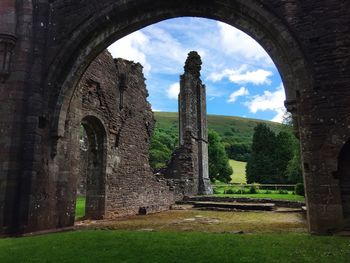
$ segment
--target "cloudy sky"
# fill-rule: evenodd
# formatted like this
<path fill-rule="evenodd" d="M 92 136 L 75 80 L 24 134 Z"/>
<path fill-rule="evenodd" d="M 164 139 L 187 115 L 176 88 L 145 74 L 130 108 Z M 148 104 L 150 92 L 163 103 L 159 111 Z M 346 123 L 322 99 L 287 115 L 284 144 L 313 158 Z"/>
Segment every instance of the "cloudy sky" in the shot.
<path fill-rule="evenodd" d="M 119 40 L 108 48 L 114 57 L 120 57 L 143 64 L 146 83 L 150 94 L 149 99 L 154 111 L 177 111 L 177 95 L 179 91 L 179 75 L 183 73 L 183 66 L 189 51 L 196 50 L 201 56 L 203 61 L 201 75 L 202 80 L 207 88 L 207 114 L 214 114 L 247 117 L 277 121 L 281 121 L 284 110 L 283 102 L 285 98 L 283 86 L 280 76 L 270 57 L 258 43 L 246 34 L 226 24 L 212 20 L 197 18 L 177 18 L 160 22 L 137 31 Z"/>

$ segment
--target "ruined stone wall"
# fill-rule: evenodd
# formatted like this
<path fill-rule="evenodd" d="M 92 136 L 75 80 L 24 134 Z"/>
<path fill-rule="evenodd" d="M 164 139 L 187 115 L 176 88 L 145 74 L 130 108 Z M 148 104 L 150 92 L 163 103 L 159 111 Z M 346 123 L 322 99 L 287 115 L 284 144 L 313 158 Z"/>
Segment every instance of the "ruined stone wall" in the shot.
<path fill-rule="evenodd" d="M 154 120 L 150 105 L 147 101 L 148 93 L 145 86 L 141 65 L 121 59 L 113 59 L 106 50 L 94 60 L 82 78 L 73 97 L 69 111 L 69 121 L 76 122 L 76 128 L 85 116 L 93 116 L 99 119 L 106 129 L 106 141 L 105 145 L 106 153 L 105 196 L 105 217 L 115 217 L 147 212 L 155 212 L 168 209 L 173 202 L 173 193 L 165 182 L 154 176 L 149 165 L 149 143 L 154 124 Z M 77 166 L 71 169 L 80 169 L 80 176 L 84 176 L 84 168 Z M 74 128 L 71 132 L 80 133 Z M 80 155 L 80 160 L 84 156 Z"/>

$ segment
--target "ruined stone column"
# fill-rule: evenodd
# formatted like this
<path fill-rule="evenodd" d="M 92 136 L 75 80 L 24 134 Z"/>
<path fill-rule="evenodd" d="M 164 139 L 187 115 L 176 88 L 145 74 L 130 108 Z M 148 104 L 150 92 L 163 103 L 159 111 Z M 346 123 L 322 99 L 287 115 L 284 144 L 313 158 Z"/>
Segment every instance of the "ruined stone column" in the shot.
<path fill-rule="evenodd" d="M 198 184 L 198 194 L 211 194 L 212 190 L 209 179 L 208 164 L 208 135 L 207 124 L 206 101 L 206 96 L 205 85 L 202 84 L 200 77 L 201 63 L 202 65 L 201 59 L 197 52 L 191 51 L 188 55 L 184 68 L 185 72 L 180 78 L 179 111 L 179 128 L 180 146 L 187 144 L 193 146 L 194 180 L 195 184 Z"/>

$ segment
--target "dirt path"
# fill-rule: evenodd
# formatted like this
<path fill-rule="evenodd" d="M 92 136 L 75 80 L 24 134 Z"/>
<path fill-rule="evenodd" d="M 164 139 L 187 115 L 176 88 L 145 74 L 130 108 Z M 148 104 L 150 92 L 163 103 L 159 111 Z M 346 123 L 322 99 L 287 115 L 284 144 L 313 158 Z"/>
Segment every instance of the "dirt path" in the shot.
<path fill-rule="evenodd" d="M 152 231 L 189 231 L 212 232 L 252 233 L 263 232 L 307 232 L 307 227 L 305 217 L 302 213 L 296 212 L 237 212 L 215 211 L 205 211 L 190 209 L 184 210 L 172 210 L 160 213 L 148 215 L 141 215 L 113 220 L 106 220 L 92 221 L 88 220 L 75 222 L 78 229 L 82 228 L 86 229 L 120 229 L 129 230 Z"/>

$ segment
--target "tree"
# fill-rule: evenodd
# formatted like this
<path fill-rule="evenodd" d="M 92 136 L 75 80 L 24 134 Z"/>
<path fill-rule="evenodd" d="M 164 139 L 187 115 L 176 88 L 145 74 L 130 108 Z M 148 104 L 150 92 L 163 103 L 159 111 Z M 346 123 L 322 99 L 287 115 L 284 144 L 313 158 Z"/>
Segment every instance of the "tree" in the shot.
<path fill-rule="evenodd" d="M 301 162 L 300 143 L 293 133 L 293 121 L 291 113 L 286 113 L 283 120 L 284 126 L 284 130 L 290 133 L 291 134 L 292 142 L 292 146 L 293 152 L 292 157 L 289 161 L 286 168 L 285 172 L 285 176 L 287 179 L 289 184 L 290 183 L 297 184 L 299 183 L 303 184 L 303 178 L 302 173 Z"/>
<path fill-rule="evenodd" d="M 302 174 L 301 161 L 300 149 L 297 138 L 296 140 L 297 142 L 297 146 L 294 147 L 294 149 L 293 158 L 289 161 L 287 166 L 286 169 L 285 174 L 288 179 L 288 182 L 291 183 L 295 184 L 298 183 L 303 183 L 303 178 Z"/>
<path fill-rule="evenodd" d="M 246 143 L 235 143 L 237 142 L 227 143 L 228 142 L 224 143 L 225 149 L 226 152 L 229 158 L 229 159 L 233 159 L 239 161 L 247 162 L 248 161 L 251 149 L 251 148 L 250 144 Z"/>
<path fill-rule="evenodd" d="M 208 147 L 209 167 L 209 176 L 212 181 L 218 180 L 227 183 L 231 180 L 231 174 L 234 172 L 229 164 L 229 160 L 226 154 L 224 146 L 221 141 L 219 134 L 213 130 L 209 130 L 208 135 L 208 139 L 209 143 Z"/>
<path fill-rule="evenodd" d="M 253 183 L 255 182 L 260 183 L 270 183 L 270 178 L 276 174 L 276 168 L 274 164 L 276 140 L 276 136 L 274 132 L 264 123 L 259 123 L 254 129 L 252 148 L 251 153 L 246 167 L 246 171 L 247 183 Z"/>
<path fill-rule="evenodd" d="M 156 128 L 154 132 L 151 140 L 150 151 L 150 164 L 152 168 L 158 168 L 163 167 L 165 166 L 167 161 L 170 159 L 171 155 L 175 148 L 177 143 L 177 136 L 171 133 L 158 128 Z"/>
<path fill-rule="evenodd" d="M 293 157 L 294 153 L 294 147 L 295 147 L 293 139 L 294 135 L 291 132 L 281 131 L 276 137 L 274 156 L 275 174 L 271 175 L 271 177 L 269 181 L 272 183 L 288 183 L 288 178 L 286 175 L 286 171 L 288 164 Z"/>
<path fill-rule="evenodd" d="M 291 123 L 284 125 L 283 129 L 276 135 L 269 127 L 264 124 L 258 124 L 254 130 L 252 146 L 252 151 L 246 167 L 246 174 L 248 183 L 258 182 L 259 183 L 273 183 L 271 184 L 295 183 L 302 182 L 301 168 L 300 163 L 300 152 L 299 143 L 293 133 Z"/>

